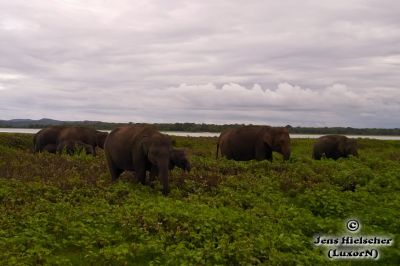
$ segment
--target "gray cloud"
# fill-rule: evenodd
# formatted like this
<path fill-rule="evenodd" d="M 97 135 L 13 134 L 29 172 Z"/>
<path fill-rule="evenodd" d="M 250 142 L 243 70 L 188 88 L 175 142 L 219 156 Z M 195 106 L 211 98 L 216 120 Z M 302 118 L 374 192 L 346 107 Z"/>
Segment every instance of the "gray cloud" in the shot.
<path fill-rule="evenodd" d="M 117 121 L 243 123 L 284 124 L 320 126 L 394 127 L 399 126 L 400 62 L 400 2 L 387 0 L 319 1 L 234 1 L 112 1 L 30 1 L 16 0 L 0 3 L 0 105 L 1 119 L 50 117 L 56 119 Z"/>

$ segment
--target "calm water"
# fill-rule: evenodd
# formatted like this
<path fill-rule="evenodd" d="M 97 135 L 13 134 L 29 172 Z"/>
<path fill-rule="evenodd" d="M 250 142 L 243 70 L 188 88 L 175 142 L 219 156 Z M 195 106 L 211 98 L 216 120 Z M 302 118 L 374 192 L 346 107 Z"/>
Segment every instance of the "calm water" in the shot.
<path fill-rule="evenodd" d="M 167 132 L 162 132 L 169 135 L 178 136 L 202 137 L 218 137 L 220 133 L 208 132 L 180 132 L 171 131 Z M 0 133 L 26 133 L 33 134 L 39 131 L 40 129 L 17 128 L 0 128 Z M 347 135 L 348 137 L 353 138 L 367 138 L 385 140 L 400 140 L 400 136 L 385 136 L 369 135 L 371 136 L 363 135 Z M 290 134 L 291 138 L 317 138 L 323 135 L 305 134 Z M 111 132 L 108 130 L 101 130 L 107 132 Z"/>

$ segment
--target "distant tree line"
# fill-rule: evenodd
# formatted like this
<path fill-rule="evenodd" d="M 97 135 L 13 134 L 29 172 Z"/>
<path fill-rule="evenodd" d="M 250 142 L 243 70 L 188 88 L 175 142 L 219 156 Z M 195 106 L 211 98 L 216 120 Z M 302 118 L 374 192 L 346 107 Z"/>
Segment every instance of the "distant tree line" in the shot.
<path fill-rule="evenodd" d="M 377 128 L 362 128 L 340 127 L 324 127 L 320 128 L 316 127 L 295 127 L 287 126 L 290 133 L 303 134 L 335 134 L 358 135 L 400 135 L 400 128 L 387 129 Z"/>
<path fill-rule="evenodd" d="M 305 134 L 337 134 L 360 135 L 400 135 L 400 128 L 387 129 L 377 128 L 362 128 L 340 127 L 295 127 L 288 125 L 286 126 L 290 133 Z M 229 124 L 221 125 L 200 123 L 202 124 L 192 123 L 156 123 L 152 124 L 162 131 L 175 131 L 198 132 L 220 132 L 228 128 L 243 126 L 245 124 Z M 71 125 L 92 127 L 96 129 L 111 130 L 119 126 L 129 124 L 141 124 L 139 123 L 113 123 L 92 121 L 66 122 L 60 121 L 56 125 Z M 41 128 L 48 127 L 50 124 L 31 123 L 21 127 L 29 128 Z M 16 126 L 12 124 L 0 123 L 0 127 L 20 127 L 22 126 Z"/>

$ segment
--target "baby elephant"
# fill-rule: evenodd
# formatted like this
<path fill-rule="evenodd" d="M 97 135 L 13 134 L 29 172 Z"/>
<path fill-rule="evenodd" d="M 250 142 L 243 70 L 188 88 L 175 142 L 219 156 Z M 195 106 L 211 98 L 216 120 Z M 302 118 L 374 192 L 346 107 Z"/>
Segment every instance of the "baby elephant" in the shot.
<path fill-rule="evenodd" d="M 324 154 L 327 158 L 331 158 L 335 160 L 341 157 L 345 158 L 349 156 L 349 155 L 358 156 L 357 147 L 357 142 L 355 139 L 351 139 L 341 135 L 329 135 L 318 138 L 314 145 L 313 150 L 313 158 L 319 161 Z"/>
<path fill-rule="evenodd" d="M 189 160 L 185 151 L 180 149 L 175 149 L 173 148 L 170 154 L 170 160 L 169 169 L 172 170 L 176 167 L 175 166 L 182 169 L 187 172 L 190 172 L 191 168 L 191 165 Z"/>

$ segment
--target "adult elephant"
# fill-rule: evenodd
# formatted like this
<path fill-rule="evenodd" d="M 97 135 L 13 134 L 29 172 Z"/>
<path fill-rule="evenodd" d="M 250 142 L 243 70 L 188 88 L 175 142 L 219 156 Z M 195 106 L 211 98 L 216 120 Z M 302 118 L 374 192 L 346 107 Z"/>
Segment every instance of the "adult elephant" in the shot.
<path fill-rule="evenodd" d="M 320 160 L 324 155 L 328 158 L 337 159 L 341 157 L 345 158 L 349 156 L 349 155 L 358 156 L 357 145 L 357 140 L 348 138 L 346 136 L 340 135 L 327 135 L 319 138 L 317 140 L 314 144 L 313 149 L 313 159 Z"/>
<path fill-rule="evenodd" d="M 64 145 L 69 147 L 74 146 L 81 144 L 87 145 L 92 147 L 93 151 L 92 155 L 96 155 L 95 148 L 97 147 L 104 148 L 105 139 L 108 134 L 105 132 L 98 131 L 92 128 L 81 127 L 75 126 L 70 127 L 66 127 L 60 131 L 57 140 L 57 149 L 58 151 L 63 148 Z M 86 151 L 89 147 L 85 147 Z"/>
<path fill-rule="evenodd" d="M 104 148 L 109 170 L 113 181 L 117 180 L 121 173 L 126 170 L 131 171 L 135 171 L 138 179 L 142 184 L 146 184 L 146 171 L 150 171 L 150 178 L 158 176 L 163 185 L 163 194 L 169 194 L 169 186 L 168 179 L 170 163 L 171 153 L 173 149 L 171 140 L 169 136 L 162 134 L 152 126 L 146 125 L 128 125 L 116 128 L 107 137 Z"/>
<path fill-rule="evenodd" d="M 83 127 L 73 126 L 51 126 L 41 130 L 35 134 L 33 139 L 34 143 L 34 151 L 37 152 L 47 151 L 50 152 L 55 153 L 64 147 L 68 145 L 70 147 L 80 143 L 91 146 L 93 150 L 93 154 L 95 155 L 95 147 L 104 148 L 104 143 L 108 133 L 95 130 L 95 129 Z"/>
<path fill-rule="evenodd" d="M 218 158 L 218 150 L 228 159 L 232 159 L 238 161 L 245 161 L 254 159 L 259 160 L 268 160 L 272 161 L 272 152 L 274 151 L 282 154 L 284 159 L 288 160 L 291 154 L 290 139 L 287 128 L 280 127 L 258 126 L 251 125 L 249 126 L 244 126 L 237 128 L 228 129 L 221 133 L 218 140 L 217 147 L 216 158 Z"/>
<path fill-rule="evenodd" d="M 33 140 L 34 148 L 34 152 L 41 152 L 46 151 L 50 152 L 55 153 L 57 149 L 58 137 L 61 131 L 65 128 L 67 127 L 64 126 L 52 126 L 42 129 L 34 135 Z"/>

